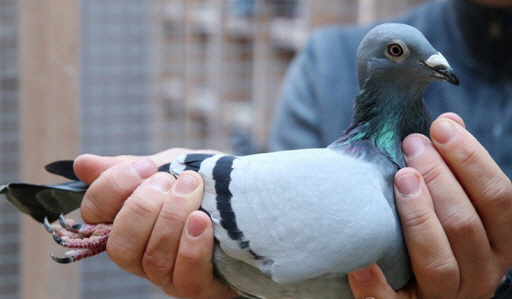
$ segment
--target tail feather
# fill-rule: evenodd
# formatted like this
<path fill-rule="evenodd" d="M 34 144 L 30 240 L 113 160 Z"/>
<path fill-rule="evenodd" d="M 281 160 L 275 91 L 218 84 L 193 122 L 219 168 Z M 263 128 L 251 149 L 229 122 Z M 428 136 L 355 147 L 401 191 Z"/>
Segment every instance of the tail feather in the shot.
<path fill-rule="evenodd" d="M 52 185 L 44 185 L 20 183 L 13 183 L 4 185 L 0 185 L 0 194 L 4 194 L 7 200 L 11 202 L 14 206 L 22 212 L 31 216 L 37 221 L 43 223 L 45 216 L 51 222 L 57 220 L 61 214 L 66 214 L 80 207 L 84 195 L 88 187 L 85 183 L 81 182 L 74 172 L 72 160 L 61 160 L 46 165 L 45 168 L 48 172 L 64 177 L 73 181 L 60 184 Z M 202 162 L 213 154 L 187 154 L 179 157 L 171 163 L 166 164 L 160 167 L 158 171 L 163 171 L 168 172 L 176 176 L 182 172 L 188 170 L 198 171 Z"/>
<path fill-rule="evenodd" d="M 73 167 L 73 160 L 56 161 L 45 166 L 45 169 L 49 172 L 66 178 L 73 181 L 54 185 L 44 185 L 21 183 L 12 183 L 0 186 L 0 194 L 4 194 L 7 200 L 11 202 L 18 210 L 33 217 L 37 221 L 43 223 L 45 216 L 51 222 L 57 220 L 60 214 L 66 214 L 80 207 L 84 194 L 88 187 L 85 183 L 81 182 L 74 172 Z"/>
<path fill-rule="evenodd" d="M 60 214 L 66 214 L 80 207 L 83 197 L 88 186 L 81 182 L 68 182 L 57 185 L 43 185 L 19 183 L 13 183 L 6 185 L 0 187 L 0 193 L 4 194 L 7 200 L 11 202 L 18 210 L 33 217 L 37 221 L 43 223 L 45 216 L 51 222 L 58 219 Z"/>
<path fill-rule="evenodd" d="M 80 181 L 80 180 L 76 175 L 73 168 L 74 160 L 59 160 L 45 165 L 45 170 L 50 173 L 62 176 L 70 180 L 76 181 Z"/>

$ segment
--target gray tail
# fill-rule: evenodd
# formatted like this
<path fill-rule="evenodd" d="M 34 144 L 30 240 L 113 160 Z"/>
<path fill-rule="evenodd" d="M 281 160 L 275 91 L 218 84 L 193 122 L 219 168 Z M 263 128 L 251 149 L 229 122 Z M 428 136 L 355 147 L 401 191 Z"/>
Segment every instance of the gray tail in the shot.
<path fill-rule="evenodd" d="M 60 184 L 52 185 L 43 185 L 23 183 L 12 183 L 0 186 L 0 194 L 4 194 L 7 200 L 11 202 L 18 210 L 33 217 L 37 221 L 42 223 L 46 216 L 50 222 L 57 220 L 60 214 L 66 214 L 80 207 L 83 197 L 88 186 L 79 180 L 73 170 L 73 161 L 69 160 L 57 161 L 44 166 L 48 172 L 59 175 L 72 180 L 72 181 Z"/>

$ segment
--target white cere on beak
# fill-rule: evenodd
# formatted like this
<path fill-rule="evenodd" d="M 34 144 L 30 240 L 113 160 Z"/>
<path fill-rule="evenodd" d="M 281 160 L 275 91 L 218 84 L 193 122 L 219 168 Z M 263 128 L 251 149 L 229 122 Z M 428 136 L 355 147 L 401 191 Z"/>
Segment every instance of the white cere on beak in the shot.
<path fill-rule="evenodd" d="M 430 67 L 433 68 L 441 66 L 443 66 L 447 68 L 450 68 L 450 66 L 448 62 L 440 52 L 438 52 L 438 53 L 431 56 L 425 61 L 425 64 Z"/>

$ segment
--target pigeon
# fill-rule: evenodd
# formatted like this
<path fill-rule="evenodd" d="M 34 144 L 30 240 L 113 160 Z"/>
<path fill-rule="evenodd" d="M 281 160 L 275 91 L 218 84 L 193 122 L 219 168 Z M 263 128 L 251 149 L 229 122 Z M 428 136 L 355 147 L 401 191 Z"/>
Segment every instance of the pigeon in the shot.
<path fill-rule="evenodd" d="M 239 156 L 194 153 L 180 156 L 159 168 L 176 176 L 187 170 L 197 171 L 205 181 L 204 194 L 200 209 L 206 212 L 212 220 L 216 242 L 213 261 L 216 274 L 246 298 L 269 299 L 296 298 L 308 299 L 317 298 L 329 299 L 352 298 L 346 274 L 374 263 L 381 267 L 390 285 L 395 289 L 400 289 L 412 278 L 412 272 L 394 200 L 393 179 L 397 170 L 406 166 L 401 147 L 402 140 L 411 133 L 428 134 L 431 120 L 423 99 L 423 93 L 431 82 L 443 80 L 458 86 L 459 80 L 447 61 L 427 40 L 420 31 L 408 25 L 389 23 L 376 26 L 364 37 L 357 51 L 357 74 L 361 91 L 354 101 L 352 123 L 340 138 L 325 148 L 304 149 Z M 78 180 L 72 169 L 72 161 L 60 161 L 48 165 L 47 170 L 73 180 L 68 183 L 57 185 L 10 184 L 0 187 L 0 191 L 18 208 L 43 223 L 58 244 L 75 249 L 62 258 L 52 256 L 57 262 L 68 263 L 105 251 L 111 224 L 75 224 L 61 215 L 79 207 L 87 186 Z M 59 224 L 49 224 L 58 218 Z"/>

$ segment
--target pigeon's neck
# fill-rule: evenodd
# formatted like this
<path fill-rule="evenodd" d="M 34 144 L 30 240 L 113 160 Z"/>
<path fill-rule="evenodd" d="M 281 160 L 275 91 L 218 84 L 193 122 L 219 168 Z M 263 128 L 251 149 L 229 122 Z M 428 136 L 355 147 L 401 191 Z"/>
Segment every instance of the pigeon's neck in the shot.
<path fill-rule="evenodd" d="M 366 156 L 370 147 L 375 147 L 378 152 L 386 157 L 399 168 L 406 167 L 401 148 L 401 142 L 408 135 L 412 133 L 419 133 L 428 135 L 431 120 L 423 100 L 423 93 L 425 88 L 412 87 L 396 83 L 392 83 L 376 85 L 367 82 L 362 91 L 355 101 L 351 127 L 330 147 L 340 148 L 352 155 L 372 160 L 372 156 Z"/>

